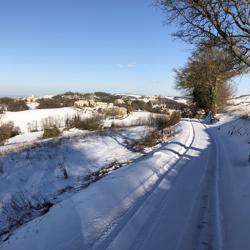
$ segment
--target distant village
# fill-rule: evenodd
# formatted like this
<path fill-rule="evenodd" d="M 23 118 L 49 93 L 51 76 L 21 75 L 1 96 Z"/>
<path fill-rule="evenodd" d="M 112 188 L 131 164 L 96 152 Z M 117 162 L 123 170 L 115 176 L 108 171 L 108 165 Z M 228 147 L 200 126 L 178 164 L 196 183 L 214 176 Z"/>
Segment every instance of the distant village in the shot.
<path fill-rule="evenodd" d="M 182 111 L 187 107 L 188 97 L 171 97 L 151 96 L 147 96 L 123 94 L 111 94 L 103 92 L 99 92 L 83 94 L 79 93 L 67 92 L 62 94 L 39 97 L 35 96 L 31 96 L 27 97 L 14 99 L 5 97 L 0 99 L 0 110 L 5 111 L 20 111 L 30 109 L 46 109 L 50 108 L 73 107 L 77 109 L 89 109 L 117 117 L 123 117 L 133 111 L 144 111 L 167 114 L 173 110 L 178 110 Z"/>

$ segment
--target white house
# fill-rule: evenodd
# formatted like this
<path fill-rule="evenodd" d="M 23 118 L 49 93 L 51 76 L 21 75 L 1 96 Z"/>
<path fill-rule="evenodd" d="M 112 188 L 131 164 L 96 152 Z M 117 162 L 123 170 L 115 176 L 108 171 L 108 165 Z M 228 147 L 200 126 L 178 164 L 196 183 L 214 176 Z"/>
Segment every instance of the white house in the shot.
<path fill-rule="evenodd" d="M 79 108 L 88 107 L 90 106 L 90 104 L 88 100 L 79 100 L 74 102 L 74 106 Z"/>
<path fill-rule="evenodd" d="M 122 99 L 117 99 L 113 102 L 116 104 L 124 104 L 126 102 Z"/>

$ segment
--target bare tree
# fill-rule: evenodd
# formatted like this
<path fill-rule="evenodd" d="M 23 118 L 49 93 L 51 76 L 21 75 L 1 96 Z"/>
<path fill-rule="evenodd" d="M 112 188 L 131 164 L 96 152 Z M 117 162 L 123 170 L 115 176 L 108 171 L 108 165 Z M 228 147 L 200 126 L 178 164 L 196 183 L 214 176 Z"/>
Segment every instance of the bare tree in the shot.
<path fill-rule="evenodd" d="M 250 67 L 250 0 L 168 0 L 157 0 L 157 1 L 166 13 L 167 17 L 167 23 L 177 22 L 179 25 L 179 31 L 173 35 L 176 36 L 186 41 L 193 43 L 205 43 L 209 41 L 215 45 L 223 46 L 233 53 L 241 62 Z"/>

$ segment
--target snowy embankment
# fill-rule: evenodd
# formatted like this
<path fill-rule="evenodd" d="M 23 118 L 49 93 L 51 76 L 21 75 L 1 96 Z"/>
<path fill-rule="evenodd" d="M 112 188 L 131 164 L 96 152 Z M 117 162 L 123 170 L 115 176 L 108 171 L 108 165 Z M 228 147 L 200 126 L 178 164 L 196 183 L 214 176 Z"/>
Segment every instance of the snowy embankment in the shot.
<path fill-rule="evenodd" d="M 21 195 L 27 196 L 42 197 L 46 200 L 54 203 L 60 195 L 69 190 L 73 191 L 80 186 L 86 186 L 89 182 L 91 174 L 101 169 L 114 164 L 126 164 L 141 156 L 143 154 L 130 151 L 126 146 L 127 141 L 139 139 L 145 136 L 149 132 L 149 127 L 142 127 L 129 128 L 122 130 L 113 131 L 83 135 L 71 138 L 66 138 L 59 140 L 50 141 L 42 143 L 20 152 L 5 155 L 0 158 L 0 229 L 6 227 L 4 222 L 5 220 L 1 210 L 1 207 L 8 207 L 13 197 Z M 64 177 L 66 172 L 67 178 Z"/>
<path fill-rule="evenodd" d="M 218 171 L 218 187 L 220 210 L 221 243 L 222 245 L 221 249 L 231 250 L 240 249 L 249 249 L 250 242 L 249 238 L 250 226 L 250 218 L 249 214 L 250 208 L 250 198 L 249 194 L 250 186 L 250 149 L 249 145 L 250 139 L 250 119 L 241 119 L 238 117 L 230 116 L 223 114 L 225 115 L 220 115 L 220 122 L 209 126 L 209 130 L 215 140 L 218 153 L 218 162 L 219 166 Z M 240 110 L 236 110 L 236 114 L 241 114 Z"/>
<path fill-rule="evenodd" d="M 160 148 L 153 152 L 143 159 L 141 159 L 111 174 L 85 189 L 56 205 L 45 215 L 30 222 L 17 230 L 17 232 L 1 245 L 2 249 L 18 249 L 22 250 L 27 249 L 41 249 L 92 249 L 96 247 L 111 234 L 118 223 L 121 225 L 124 215 L 129 211 L 139 205 L 161 180 L 163 177 L 174 165 L 190 147 L 194 138 L 193 128 L 190 122 L 182 121 L 178 126 L 178 132 L 175 138 L 167 143 L 163 144 Z M 115 148 L 107 150 L 114 156 L 120 157 L 121 154 L 116 153 Z M 76 159 L 73 154 L 71 159 L 73 163 Z"/>
<path fill-rule="evenodd" d="M 232 114 L 238 116 L 247 115 L 249 118 L 250 114 L 250 95 L 243 95 L 245 96 L 240 96 L 232 98 L 229 103 L 229 106 L 227 107 L 227 111 Z"/>

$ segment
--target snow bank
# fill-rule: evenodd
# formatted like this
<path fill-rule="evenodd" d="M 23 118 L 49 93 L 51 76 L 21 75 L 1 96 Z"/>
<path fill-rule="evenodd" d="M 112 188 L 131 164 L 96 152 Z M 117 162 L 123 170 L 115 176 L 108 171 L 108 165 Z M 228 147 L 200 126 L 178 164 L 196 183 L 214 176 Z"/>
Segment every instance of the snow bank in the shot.
<path fill-rule="evenodd" d="M 231 250 L 240 249 L 249 249 L 249 240 L 250 222 L 249 218 L 250 204 L 250 198 L 249 194 L 250 186 L 250 177 L 249 156 L 250 152 L 249 148 L 250 134 L 250 120 L 244 119 L 240 119 L 236 117 L 225 115 L 220 115 L 220 122 L 209 126 L 209 130 L 217 144 L 216 147 L 219 148 L 218 153 L 219 171 L 217 175 L 219 179 L 218 186 L 220 201 L 220 213 L 222 217 L 220 222 L 222 230 L 222 237 L 223 249 Z"/>
<path fill-rule="evenodd" d="M 22 143 L 22 144 L 28 142 L 32 142 L 37 140 L 42 137 L 43 133 L 44 132 L 40 131 L 38 132 L 29 133 L 25 134 L 21 134 L 14 137 L 8 139 L 5 143 L 5 145 L 15 144 Z"/>

